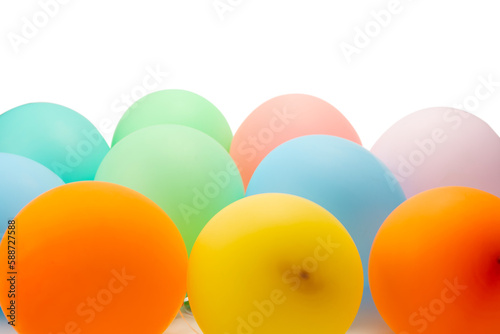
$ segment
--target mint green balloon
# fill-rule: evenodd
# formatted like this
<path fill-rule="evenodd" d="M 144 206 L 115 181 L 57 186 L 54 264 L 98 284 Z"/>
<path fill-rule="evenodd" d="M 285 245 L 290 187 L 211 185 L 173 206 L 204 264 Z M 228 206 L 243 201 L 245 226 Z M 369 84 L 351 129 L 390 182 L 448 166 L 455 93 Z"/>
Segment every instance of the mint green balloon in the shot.
<path fill-rule="evenodd" d="M 50 103 L 30 103 L 12 109 L 0 115 L 0 152 L 15 154 L 26 157 L 39 163 L 51 170 L 66 183 L 78 181 L 92 180 L 102 160 L 109 150 L 109 146 L 94 125 L 80 114 L 66 107 Z"/>
<path fill-rule="evenodd" d="M 227 121 L 220 111 L 210 102 L 204 98 L 194 93 L 183 90 L 175 90 L 164 90 L 152 93 L 145 96 L 132 105 L 125 113 L 117 126 L 112 143 L 113 146 L 125 137 L 133 132 L 149 126 L 164 124 L 175 124 L 182 125 L 194 128 L 203 132 L 215 139 L 228 151 L 229 151 L 233 136 L 232 132 Z"/>
<path fill-rule="evenodd" d="M 104 159 L 96 175 L 96 180 L 110 182 L 126 186 L 143 194 L 151 199 L 164 209 L 180 230 L 189 254 L 198 235 L 209 220 L 224 207 L 244 197 L 243 183 L 237 167 L 227 151 L 214 139 L 195 129 L 179 125 L 157 125 L 134 132 L 115 145 Z"/>

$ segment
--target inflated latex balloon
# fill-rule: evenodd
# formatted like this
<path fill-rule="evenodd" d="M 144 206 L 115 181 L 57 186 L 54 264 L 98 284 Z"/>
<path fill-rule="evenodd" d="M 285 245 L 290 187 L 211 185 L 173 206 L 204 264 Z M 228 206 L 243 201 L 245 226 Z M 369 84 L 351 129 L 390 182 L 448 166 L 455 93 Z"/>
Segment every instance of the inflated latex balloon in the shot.
<path fill-rule="evenodd" d="M 380 226 L 386 218 L 405 198 L 400 186 L 390 171 L 371 153 L 359 145 L 338 137 L 322 135 L 313 135 L 293 139 L 279 146 L 265 158 L 256 170 L 248 186 L 247 195 L 263 193 L 287 193 L 307 198 L 322 206 L 332 213 L 346 228 L 355 241 L 361 256 L 365 272 L 367 274 L 369 254 L 373 240 Z M 365 294 L 359 318 L 355 322 L 354 326 L 367 326 L 373 328 L 384 325 L 372 303 L 366 276 Z"/>
<path fill-rule="evenodd" d="M 354 242 L 339 221 L 325 209 L 314 203 L 299 197 L 283 194 L 263 194 L 249 197 L 236 202 L 224 209 L 211 220 L 200 235 L 191 254 L 188 277 L 188 292 L 193 313 L 204 334 L 239 333 L 271 334 L 282 333 L 294 334 L 313 333 L 344 334 L 355 317 L 361 301 L 363 286 L 363 276 L 362 265 Z"/>
<path fill-rule="evenodd" d="M 254 171 L 265 156 L 279 145 L 291 139 L 306 135 L 320 134 L 338 136 L 360 144 L 359 136 L 346 118 L 334 107 L 328 103 L 316 97 L 303 94 L 288 94 L 271 99 L 260 106 L 245 120 L 236 133 L 231 148 L 231 155 L 237 164 L 246 187 Z"/>
<path fill-rule="evenodd" d="M 91 333 L 98 334 L 121 333 L 163 333 L 177 313 L 186 293 L 187 255 L 181 236 L 170 218 L 153 202 L 142 195 L 125 187 L 108 183 L 87 181 L 68 184 L 49 191 L 28 204 L 16 217 L 15 224 L 10 225 L 7 233 L 15 237 L 16 242 L 13 263 L 8 263 L 6 256 L 0 267 L 3 273 L 12 272 L 7 279 L 0 280 L 0 303 L 9 320 L 11 315 L 15 315 L 15 328 L 20 333 L 27 334 L 50 333 Z M 8 254 L 7 247 L 13 246 L 5 236 L 0 246 L 0 254 Z M 7 291 L 15 286 L 15 296 L 9 297 Z"/>
<path fill-rule="evenodd" d="M 163 124 L 176 124 L 191 127 L 199 130 L 214 138 L 228 151 L 230 147 L 232 139 L 232 133 L 228 123 L 220 111 L 210 102 L 204 98 L 194 93 L 187 91 L 170 89 L 152 93 L 140 99 L 129 108 L 120 121 L 115 132 L 113 139 L 113 146 L 125 137 L 135 131 L 151 126 Z"/>
<path fill-rule="evenodd" d="M 408 334 L 431 334 L 454 333 L 459 334 L 482 333 L 500 333 L 500 198 L 477 189 L 462 187 L 444 187 L 425 191 L 411 198 L 395 210 L 384 223 L 375 239 L 370 260 L 369 276 L 373 297 L 380 312 L 395 333 Z"/>
<path fill-rule="evenodd" d="M 0 116 L 0 151 L 20 155 L 35 160 L 51 170 L 67 183 L 77 181 L 92 180 L 99 165 L 105 155 L 109 151 L 109 147 L 100 133 L 85 117 L 70 109 L 53 103 L 30 103 L 11 109 Z"/>
<path fill-rule="evenodd" d="M 500 197 L 500 138 L 489 125 L 477 117 L 464 111 L 451 108 L 431 108 L 416 112 L 404 118 L 392 126 L 377 142 L 371 151 L 386 164 L 398 179 L 406 195 L 410 197 L 423 191 L 437 187 L 448 186 L 465 186 L 480 189 Z"/>
<path fill-rule="evenodd" d="M 140 192 L 153 200 L 165 210 L 180 230 L 189 253 L 199 233 L 210 219 L 224 207 L 244 196 L 244 189 L 238 170 L 228 152 L 214 139 L 195 129 L 178 125 L 158 125 L 134 132 L 114 146 L 104 160 L 97 173 L 96 180 L 106 181 L 121 184 Z"/>
<path fill-rule="evenodd" d="M 8 221 L 13 219 L 22 208 L 32 200 L 43 193 L 51 189 L 64 184 L 62 180 L 51 171 L 42 165 L 30 159 L 16 155 L 0 152 L 0 234 L 3 235 L 8 225 Z"/>
<path fill-rule="evenodd" d="M 2 313 L 0 316 L 0 333 L 5 334 L 17 334 L 17 333 L 12 326 L 9 325 L 7 320 L 2 311 Z"/>

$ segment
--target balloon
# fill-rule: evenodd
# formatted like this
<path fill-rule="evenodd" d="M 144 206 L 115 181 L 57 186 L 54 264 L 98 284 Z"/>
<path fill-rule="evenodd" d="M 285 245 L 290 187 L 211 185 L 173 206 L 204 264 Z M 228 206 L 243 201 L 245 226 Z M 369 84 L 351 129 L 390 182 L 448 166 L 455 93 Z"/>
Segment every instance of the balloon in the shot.
<path fill-rule="evenodd" d="M 15 108 L 8 111 L 0 116 L 0 151 L 20 155 L 35 160 L 51 170 L 63 179 L 66 183 L 85 180 L 92 180 L 102 159 L 109 150 L 107 143 L 95 127 L 85 118 L 71 109 L 56 104 L 46 103 L 30 103 Z"/>
<path fill-rule="evenodd" d="M 12 220 L 21 209 L 32 200 L 39 195 L 53 188 L 65 184 L 60 178 L 48 169 L 34 161 L 23 157 L 6 153 L 0 153 L 0 234 L 3 235 L 7 228 L 9 220 Z M 2 312 L 0 312 L 0 333 L 16 333 L 12 326 L 8 325 L 8 321 Z"/>
<path fill-rule="evenodd" d="M 17 239 L 14 269 L 18 274 L 9 282 L 3 278 L 0 283 L 1 291 L 7 292 L 12 283 L 16 285 L 16 299 L 9 298 L 7 293 L 0 294 L 0 301 L 6 315 L 10 312 L 7 308 L 12 300 L 16 301 L 16 330 L 22 334 L 53 333 L 75 333 L 79 332 L 99 334 L 118 333 L 163 333 L 178 312 L 186 292 L 187 256 L 180 234 L 168 216 L 153 202 L 140 194 L 127 188 L 109 183 L 86 181 L 61 186 L 40 196 L 23 209 L 16 218 L 14 228 L 7 230 Z M 12 272 L 6 256 L 0 265 L 3 273 Z M 5 236 L 0 246 L 0 254 L 7 254 L 8 240 Z"/>
<path fill-rule="evenodd" d="M 489 125 L 474 115 L 461 110 L 450 108 L 431 108 L 416 112 L 404 118 L 392 126 L 377 142 L 372 149 L 372 153 L 382 160 L 395 175 L 400 182 L 407 197 L 411 197 L 423 191 L 442 186 L 465 186 L 480 189 L 500 197 L 500 138 Z"/>
<path fill-rule="evenodd" d="M 293 139 L 279 146 L 265 158 L 256 170 L 248 186 L 247 195 L 263 193 L 287 193 L 303 197 L 321 205 L 333 214 L 346 228 L 354 240 L 359 250 L 365 273 L 367 274 L 369 254 L 373 240 L 379 228 L 385 219 L 405 198 L 400 186 L 391 173 L 375 156 L 359 145 L 347 140 L 337 137 L 322 135 L 313 135 Z M 366 276 L 364 299 L 361 309 L 361 313 L 354 326 L 379 326 L 371 323 L 377 321 L 384 326 L 373 305 Z"/>
<path fill-rule="evenodd" d="M 374 300 L 380 312 L 395 333 L 417 334 L 422 333 L 431 334 L 454 333 L 458 334 L 481 333 L 500 333 L 500 198 L 477 189 L 461 187 L 444 187 L 425 191 L 411 198 L 400 206 L 387 218 L 375 239 L 370 259 L 369 276 Z"/>
<path fill-rule="evenodd" d="M 235 134 L 230 153 L 237 164 L 246 188 L 254 171 L 267 154 L 282 143 L 300 136 L 319 134 L 338 136 L 352 141 L 361 144 L 359 137 L 350 123 L 337 109 L 328 103 L 313 96 L 301 94 L 290 94 L 274 98 L 259 106 L 243 123 Z"/>
<path fill-rule="evenodd" d="M 187 91 L 170 89 L 152 93 L 140 99 L 129 108 L 120 121 L 115 132 L 113 140 L 113 146 L 125 137 L 135 131 L 151 126 L 163 124 L 175 124 L 182 125 L 194 128 L 203 132 L 215 139 L 228 151 L 233 137 L 229 125 L 224 117 L 218 109 L 210 102 L 204 98 L 194 93 Z"/>
<path fill-rule="evenodd" d="M 13 327 L 8 324 L 8 320 L 4 318 L 3 312 L 0 317 L 0 333 L 5 334 L 17 334 L 17 333 L 13 328 Z"/>
<path fill-rule="evenodd" d="M 244 191 L 240 175 L 232 159 L 220 144 L 206 134 L 192 128 L 178 125 L 158 125 L 134 132 L 115 145 L 103 161 L 96 175 L 96 180 L 107 181 L 123 185 L 140 192 L 155 201 L 172 219 L 180 230 L 189 253 L 199 233 L 210 219 L 223 208 L 233 202 L 244 197 Z"/>
<path fill-rule="evenodd" d="M 363 274 L 361 261 L 354 242 L 340 222 L 326 210 L 314 203 L 299 197 L 282 194 L 263 194 L 249 197 L 236 202 L 225 208 L 210 221 L 200 235 L 194 246 L 189 263 L 188 288 L 191 310 L 204 334 L 236 333 L 287 334 L 321 333 L 344 334 L 354 320 L 361 301 L 363 286 Z"/>
<path fill-rule="evenodd" d="M 0 153 L 0 234 L 3 235 L 8 225 L 8 221 L 13 219 L 22 208 L 32 200 L 46 191 L 64 184 L 62 180 L 50 170 L 38 163 L 27 158 L 7 153 Z"/>

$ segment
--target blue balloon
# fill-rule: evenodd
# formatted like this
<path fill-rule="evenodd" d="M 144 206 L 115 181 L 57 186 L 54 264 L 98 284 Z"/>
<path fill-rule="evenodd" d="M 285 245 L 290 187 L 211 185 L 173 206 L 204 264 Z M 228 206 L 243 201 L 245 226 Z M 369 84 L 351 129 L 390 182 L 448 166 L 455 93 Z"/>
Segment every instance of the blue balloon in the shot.
<path fill-rule="evenodd" d="M 51 189 L 64 184 L 64 182 L 54 173 L 42 165 L 34 161 L 24 157 L 7 153 L 0 153 L 0 232 L 2 236 L 6 230 L 8 225 L 8 221 L 14 219 L 20 210 L 36 197 Z"/>
<path fill-rule="evenodd" d="M 104 157 L 109 152 L 109 146 L 97 129 L 90 121 L 75 111 L 66 107 L 51 103 L 29 103 L 12 109 L 0 115 L 0 152 L 10 153 L 26 157 L 40 163 L 51 170 L 67 183 L 94 179 L 97 170 Z"/>
<path fill-rule="evenodd" d="M 285 193 L 300 196 L 315 202 L 330 211 L 348 230 L 359 250 L 365 274 L 365 290 L 362 308 L 374 309 L 368 284 L 368 263 L 371 246 L 380 227 L 389 214 L 406 199 L 403 190 L 393 174 L 382 162 L 367 150 L 355 143 L 338 137 L 323 135 L 312 135 L 293 139 L 277 147 L 263 160 L 254 173 L 247 190 L 247 196 L 263 193 Z"/>
<path fill-rule="evenodd" d="M 8 221 L 14 219 L 18 212 L 32 200 L 38 196 L 51 189 L 64 184 L 60 178 L 46 167 L 34 161 L 24 157 L 7 153 L 0 153 L 0 232 L 2 237 L 8 227 Z M 0 333 L 16 333 L 11 326 L 7 324 L 7 320 L 1 310 L 0 313 Z"/>
<path fill-rule="evenodd" d="M 9 320 L 6 319 L 2 311 L 0 315 L 0 333 L 5 334 L 17 334 L 17 333 L 13 328 L 15 327 L 10 326 L 8 323 Z"/>

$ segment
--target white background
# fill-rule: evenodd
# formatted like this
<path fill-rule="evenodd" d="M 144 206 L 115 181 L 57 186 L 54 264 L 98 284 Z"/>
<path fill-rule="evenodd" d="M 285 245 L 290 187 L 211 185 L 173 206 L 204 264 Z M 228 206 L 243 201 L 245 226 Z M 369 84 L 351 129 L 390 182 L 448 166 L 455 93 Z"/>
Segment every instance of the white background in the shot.
<path fill-rule="evenodd" d="M 340 47 L 342 42 L 353 45 L 357 28 L 371 27 L 376 34 L 372 13 L 389 8 L 391 0 L 372 1 L 292 0 L 221 0 L 232 8 L 221 16 L 215 9 L 213 0 L 107 0 L 67 0 L 48 21 L 44 23 L 40 1 L 1 0 L 0 7 L 0 113 L 21 104 L 42 101 L 63 104 L 87 116 L 110 140 L 114 126 L 123 112 L 122 94 L 138 93 L 150 70 L 158 69 L 167 73 L 151 90 L 179 88 L 193 91 L 207 98 L 220 108 L 235 131 L 248 114 L 267 99 L 285 93 L 307 93 L 323 98 L 338 108 L 354 125 L 366 147 L 370 148 L 385 130 L 397 120 L 414 111 L 432 106 L 456 106 L 465 100 L 471 102 L 482 77 L 500 82 L 500 26 L 498 2 L 490 0 L 400 0 L 399 9 L 386 26 L 348 62 Z M 500 134 L 500 87 L 495 87 L 492 94 L 469 109 L 487 122 Z M 22 37 L 23 17 L 40 25 L 45 25 L 16 48 L 11 41 L 14 35 Z"/>
<path fill-rule="evenodd" d="M 358 29 L 377 29 L 372 12 L 394 8 L 390 0 L 369 1 L 365 0 L 221 0 L 232 8 L 221 15 L 214 9 L 214 0 L 70 0 L 54 9 L 51 17 L 45 23 L 41 3 L 36 0 L 0 0 L 0 113 L 27 102 L 53 102 L 68 106 L 89 118 L 110 141 L 113 129 L 124 110 L 123 96 L 141 92 L 143 80 L 149 80 L 150 71 L 166 72 L 149 91 L 171 88 L 191 90 L 207 98 L 220 108 L 235 131 L 248 114 L 267 99 L 286 93 L 307 93 L 323 98 L 338 108 L 353 124 L 368 149 L 390 125 L 411 112 L 434 106 L 456 106 L 468 102 L 478 102 L 465 108 L 487 121 L 500 134 L 500 22 L 498 1 L 489 0 L 401 0 L 397 10 L 379 31 L 371 30 L 373 37 L 348 60 L 341 50 L 342 43 L 354 44 Z M 44 26 L 27 37 L 27 20 Z M 499 83 L 489 91 L 481 82 L 488 78 Z M 478 87 L 483 94 L 480 101 L 474 96 Z M 25 38 L 19 46 L 11 42 L 15 38 Z"/>

